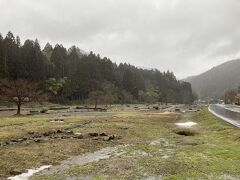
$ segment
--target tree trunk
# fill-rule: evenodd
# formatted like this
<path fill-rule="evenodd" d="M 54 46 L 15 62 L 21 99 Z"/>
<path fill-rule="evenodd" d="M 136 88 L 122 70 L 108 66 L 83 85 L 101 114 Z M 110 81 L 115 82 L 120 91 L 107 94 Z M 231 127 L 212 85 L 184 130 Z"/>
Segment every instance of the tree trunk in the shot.
<path fill-rule="evenodd" d="M 98 108 L 97 107 L 97 100 L 95 101 L 95 105 L 94 109 Z"/>
<path fill-rule="evenodd" d="M 17 110 L 17 115 L 20 115 L 21 113 L 21 105 L 19 104 L 16 106 L 18 107 Z"/>

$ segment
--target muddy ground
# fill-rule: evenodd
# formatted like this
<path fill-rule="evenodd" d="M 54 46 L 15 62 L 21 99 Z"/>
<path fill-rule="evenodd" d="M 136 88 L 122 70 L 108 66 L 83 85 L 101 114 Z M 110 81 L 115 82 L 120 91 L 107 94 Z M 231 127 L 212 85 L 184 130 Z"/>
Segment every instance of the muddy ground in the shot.
<path fill-rule="evenodd" d="M 80 111 L 73 106 L 66 109 L 51 110 L 47 113 L 40 113 L 40 107 L 38 113 L 34 113 L 19 117 L 3 115 L 0 119 L 0 140 L 1 144 L 0 151 L 0 178 L 17 177 L 20 173 L 26 173 L 25 178 L 29 169 L 34 169 L 46 166 L 47 168 L 31 177 L 31 179 L 188 179 L 239 179 L 240 169 L 240 133 L 238 129 L 220 120 L 209 113 L 205 108 L 193 106 L 177 105 L 116 105 L 108 109 L 107 112 L 94 112 Z"/>

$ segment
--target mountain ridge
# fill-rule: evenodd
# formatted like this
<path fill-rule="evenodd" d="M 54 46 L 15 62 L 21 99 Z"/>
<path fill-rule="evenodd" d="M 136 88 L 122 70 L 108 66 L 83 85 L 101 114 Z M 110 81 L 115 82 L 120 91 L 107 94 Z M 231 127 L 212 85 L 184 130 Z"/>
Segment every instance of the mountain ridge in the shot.
<path fill-rule="evenodd" d="M 239 72 L 240 66 L 240 59 L 235 59 L 223 63 L 219 65 L 215 66 L 207 71 L 198 75 L 189 77 L 184 79 L 184 81 L 191 83 L 193 91 L 195 91 L 198 95 L 200 99 L 220 98 L 224 95 L 224 91 L 237 88 L 240 84 L 240 70 Z"/>

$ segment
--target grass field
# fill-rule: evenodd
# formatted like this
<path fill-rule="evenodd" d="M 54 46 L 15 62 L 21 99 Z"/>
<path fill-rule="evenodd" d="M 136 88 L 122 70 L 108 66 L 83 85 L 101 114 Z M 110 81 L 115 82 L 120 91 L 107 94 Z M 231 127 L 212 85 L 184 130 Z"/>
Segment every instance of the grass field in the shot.
<path fill-rule="evenodd" d="M 220 120 L 208 112 L 206 108 L 199 112 L 191 113 L 171 113 L 149 112 L 142 112 L 134 110 L 112 111 L 110 116 L 95 116 L 93 112 L 91 116 L 73 116 L 63 117 L 64 123 L 52 123 L 50 120 L 57 117 L 57 115 L 40 115 L 16 117 L 0 117 L 0 141 L 6 141 L 13 138 L 20 138 L 28 135 L 28 132 L 37 132 L 42 133 L 50 130 L 67 128 L 76 133 L 88 134 L 89 133 L 97 133 L 116 134 L 122 137 L 121 139 L 109 141 L 97 140 L 91 138 L 75 139 L 77 138 L 55 139 L 44 137 L 38 142 L 28 141 L 11 145 L 0 147 L 0 178 L 10 177 L 12 172 L 17 171 L 24 172 L 26 169 L 39 167 L 43 165 L 61 165 L 61 161 L 65 160 L 72 156 L 76 156 L 99 150 L 105 147 L 118 147 L 120 154 L 112 156 L 103 160 L 95 161 L 81 165 L 74 165 L 60 169 L 62 170 L 51 174 L 41 174 L 33 176 L 31 179 L 66 179 L 70 177 L 74 178 L 91 179 L 182 179 L 240 179 L 240 130 Z M 199 124 L 190 128 L 180 128 L 175 125 L 176 122 L 184 122 L 190 120 Z M 180 135 L 183 131 L 185 135 Z"/>

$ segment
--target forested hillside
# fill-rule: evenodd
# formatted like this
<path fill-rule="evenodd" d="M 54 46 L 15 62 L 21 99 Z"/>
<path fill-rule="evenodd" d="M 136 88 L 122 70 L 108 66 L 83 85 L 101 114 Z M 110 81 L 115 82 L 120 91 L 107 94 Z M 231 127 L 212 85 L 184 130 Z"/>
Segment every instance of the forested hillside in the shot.
<path fill-rule="evenodd" d="M 240 59 L 236 60 L 229 61 L 213 68 L 208 71 L 197 76 L 190 77 L 186 79 L 185 80 L 185 81 L 190 82 L 194 91 L 198 94 L 201 99 L 221 98 L 223 97 L 225 92 L 229 90 L 236 89 L 240 86 L 240 70 L 239 72 L 240 64 Z"/>
<path fill-rule="evenodd" d="M 18 35 L 16 39 L 10 31 L 4 39 L 0 34 L 0 79 L 24 79 L 37 81 L 41 81 L 43 89 L 52 94 L 51 100 L 60 102 L 76 100 L 84 102 L 93 98 L 99 98 L 101 102 L 110 103 L 155 102 L 166 102 L 189 103 L 193 102 L 193 97 L 190 83 L 178 81 L 172 72 L 161 72 L 155 69 L 151 70 L 140 69 L 126 63 L 118 65 L 106 57 L 102 58 L 92 52 L 86 53 L 75 46 L 68 49 L 57 43 L 54 47 L 48 43 L 42 50 L 37 40 L 27 40 L 22 44 Z"/>

